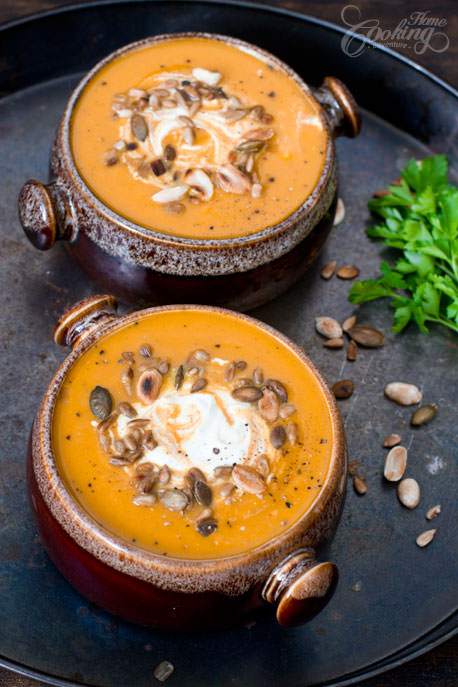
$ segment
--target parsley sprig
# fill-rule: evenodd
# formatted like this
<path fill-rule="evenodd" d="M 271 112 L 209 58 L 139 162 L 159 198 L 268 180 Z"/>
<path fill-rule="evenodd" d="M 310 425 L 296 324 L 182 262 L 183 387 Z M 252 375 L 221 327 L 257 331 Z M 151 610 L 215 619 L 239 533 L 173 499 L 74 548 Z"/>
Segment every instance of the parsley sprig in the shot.
<path fill-rule="evenodd" d="M 412 158 L 401 173 L 400 185 L 388 186 L 389 195 L 369 201 L 368 206 L 371 211 L 383 218 L 384 222 L 368 228 L 365 232 L 371 237 L 381 239 L 384 244 L 403 253 L 392 268 L 385 260 L 380 265 L 381 278 L 357 282 L 353 285 L 349 294 L 349 300 L 354 304 L 385 297 L 392 297 L 390 305 L 394 310 L 394 333 L 403 330 L 410 321 L 416 322 L 421 331 L 428 332 L 425 322 L 437 322 L 458 332 L 458 189 L 447 182 L 447 161 L 444 154 L 424 159 L 420 164 Z"/>

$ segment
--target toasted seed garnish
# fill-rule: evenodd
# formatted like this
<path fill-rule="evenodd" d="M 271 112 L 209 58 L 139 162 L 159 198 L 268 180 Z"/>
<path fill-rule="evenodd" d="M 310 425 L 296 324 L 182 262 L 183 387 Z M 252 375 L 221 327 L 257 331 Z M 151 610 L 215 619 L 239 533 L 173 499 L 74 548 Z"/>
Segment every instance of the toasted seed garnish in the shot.
<path fill-rule="evenodd" d="M 135 467 L 135 473 L 138 475 L 152 475 L 154 472 L 154 466 L 152 463 L 148 462 L 143 462 L 145 463 L 138 463 Z"/>
<path fill-rule="evenodd" d="M 354 459 L 349 462 L 349 475 L 352 476 L 356 475 L 358 471 L 358 461 L 355 459 Z"/>
<path fill-rule="evenodd" d="M 113 411 L 113 412 L 100 422 L 98 423 L 97 427 L 97 431 L 101 433 L 107 430 L 113 423 L 117 418 L 118 417 L 118 413 L 117 411 Z"/>
<path fill-rule="evenodd" d="M 212 502 L 212 492 L 210 488 L 205 481 L 197 480 L 194 485 L 193 492 L 194 497 L 197 503 L 204 506 L 210 506 Z"/>
<path fill-rule="evenodd" d="M 279 380 L 273 379 L 268 379 L 265 384 L 267 388 L 275 392 L 281 403 L 287 403 L 288 399 L 288 395 L 287 391 L 285 387 Z"/>
<path fill-rule="evenodd" d="M 189 488 L 193 489 L 197 481 L 206 482 L 206 478 L 203 472 L 197 467 L 193 467 L 187 471 L 185 477 L 185 481 Z"/>
<path fill-rule="evenodd" d="M 270 470 L 270 468 L 268 458 L 266 454 L 261 454 L 256 460 L 255 464 L 257 472 L 258 472 L 265 478 L 269 474 Z"/>
<path fill-rule="evenodd" d="M 345 379 L 346 380 L 341 380 L 337 382 L 332 386 L 332 390 L 336 398 L 340 399 L 344 399 L 349 398 L 352 394 L 354 389 L 354 385 L 352 381 Z"/>
<path fill-rule="evenodd" d="M 123 351 L 121 354 L 122 359 L 128 362 L 133 363 L 135 362 L 135 356 L 133 352 L 131 351 Z"/>
<path fill-rule="evenodd" d="M 222 117 L 228 122 L 232 122 L 239 121 L 247 115 L 248 111 L 247 109 L 239 108 L 229 108 L 221 113 Z"/>
<path fill-rule="evenodd" d="M 147 430 L 144 434 L 142 441 L 142 445 L 145 449 L 149 450 L 153 450 L 157 447 L 157 442 L 154 437 L 152 430 Z"/>
<path fill-rule="evenodd" d="M 117 151 L 115 150 L 109 150 L 104 154 L 103 159 L 103 161 L 106 166 L 110 167 L 114 165 L 118 162 L 119 157 Z"/>
<path fill-rule="evenodd" d="M 235 465 L 232 471 L 232 478 L 235 485 L 243 491 L 248 493 L 255 494 L 263 493 L 266 489 L 266 485 L 261 474 L 251 467 L 243 465 Z"/>
<path fill-rule="evenodd" d="M 231 477 L 233 468 L 232 466 L 219 466 L 215 468 L 214 469 L 213 473 L 215 478 L 220 479 L 228 479 Z"/>
<path fill-rule="evenodd" d="M 357 475 L 353 475 L 353 485 L 355 490 L 357 494 L 362 495 L 366 494 L 367 490 L 367 486 L 365 482 L 362 478 Z"/>
<path fill-rule="evenodd" d="M 350 265 L 344 265 L 338 269 L 336 273 L 338 278 L 345 279 L 353 279 L 359 275 L 360 271 L 356 266 Z"/>
<path fill-rule="evenodd" d="M 323 346 L 329 348 L 334 349 L 338 349 L 343 348 L 344 344 L 344 339 L 339 337 L 340 338 L 334 338 L 326 340 L 323 344 Z"/>
<path fill-rule="evenodd" d="M 165 205 L 165 209 L 171 214 L 182 215 L 185 210 L 186 209 L 184 204 L 177 201 L 174 201 L 170 202 Z"/>
<path fill-rule="evenodd" d="M 162 101 L 162 106 L 167 109 L 173 109 L 177 107 L 177 100 L 174 98 L 167 98 Z"/>
<path fill-rule="evenodd" d="M 157 398 L 162 382 L 162 376 L 159 371 L 155 369 L 145 370 L 140 377 L 137 384 L 137 393 L 140 400 L 145 404 L 149 404 Z"/>
<path fill-rule="evenodd" d="M 156 501 L 156 497 L 154 493 L 141 493 L 134 496 L 133 500 L 134 505 L 141 506 L 153 506 Z"/>
<path fill-rule="evenodd" d="M 276 450 L 282 447 L 286 439 L 286 433 L 285 428 L 281 425 L 277 425 L 272 428 L 270 435 L 270 441 L 272 445 Z"/>
<path fill-rule="evenodd" d="M 224 377 L 224 381 L 227 383 L 233 381 L 235 374 L 235 362 L 230 362 L 225 369 Z"/>
<path fill-rule="evenodd" d="M 208 382 L 205 378 L 201 377 L 199 377 L 194 383 L 191 388 L 191 393 L 195 393 L 200 391 L 204 389 L 207 386 Z"/>
<path fill-rule="evenodd" d="M 152 349 L 151 347 L 147 342 L 140 347 L 140 354 L 141 354 L 143 358 L 150 358 L 152 354 Z"/>
<path fill-rule="evenodd" d="M 253 140 L 260 141 L 264 142 L 270 139 L 274 136 L 274 130 L 270 128 L 266 127 L 259 128 L 253 129 L 243 135 L 243 141 Z"/>
<path fill-rule="evenodd" d="M 265 143 L 264 141 L 253 139 L 255 140 L 247 140 L 239 144 L 235 149 L 236 152 L 241 153 L 257 153 L 264 147 Z"/>
<path fill-rule="evenodd" d="M 161 360 L 157 357 L 153 357 L 146 359 L 142 362 L 139 364 L 138 368 L 139 372 L 143 372 L 143 371 L 152 369 L 157 367 L 160 361 Z"/>
<path fill-rule="evenodd" d="M 393 382 L 386 385 L 384 391 L 386 396 L 400 405 L 407 406 L 419 403 L 422 399 L 422 393 L 415 385 L 401 382 Z"/>
<path fill-rule="evenodd" d="M 296 444 L 298 437 L 298 427 L 296 423 L 294 422 L 289 422 L 286 426 L 286 431 L 287 437 L 291 445 L 293 446 Z"/>
<path fill-rule="evenodd" d="M 189 502 L 189 498 L 185 492 L 176 488 L 172 489 L 167 489 L 161 492 L 159 497 L 161 501 L 165 507 L 172 511 L 181 511 L 185 509 Z"/>
<path fill-rule="evenodd" d="M 246 361 L 244 360 L 237 360 L 235 364 L 237 370 L 242 371 L 246 369 L 247 365 Z"/>
<path fill-rule="evenodd" d="M 416 543 L 418 546 L 422 548 L 428 545 L 433 539 L 437 531 L 436 529 L 431 529 L 423 532 L 416 538 Z"/>
<path fill-rule="evenodd" d="M 134 375 L 134 370 L 130 367 L 124 368 L 121 376 L 121 380 L 124 387 L 128 395 L 132 395 L 132 382 Z"/>
<path fill-rule="evenodd" d="M 395 482 L 399 481 L 402 477 L 406 468 L 408 454 L 406 448 L 402 446 L 394 446 L 388 453 L 385 460 L 384 471 L 384 476 L 388 481 Z"/>
<path fill-rule="evenodd" d="M 414 509 L 419 505 L 420 499 L 420 488 L 418 482 L 412 478 L 403 479 L 398 485 L 397 490 L 398 498 L 402 505 L 410 509 Z"/>
<path fill-rule="evenodd" d="M 199 521 L 197 526 L 197 530 L 201 535 L 205 537 L 210 535 L 215 532 L 218 526 L 217 521 L 213 518 L 207 518 L 209 519 Z"/>
<path fill-rule="evenodd" d="M 214 186 L 209 176 L 201 169 L 192 169 L 187 171 L 184 176 L 184 182 L 190 186 L 190 192 L 195 197 L 201 200 L 206 201 L 210 200 L 214 191 Z"/>
<path fill-rule="evenodd" d="M 98 438 L 103 450 L 106 452 L 109 452 L 111 448 L 111 439 L 107 434 L 100 432 L 99 431 Z"/>
<path fill-rule="evenodd" d="M 199 368 L 195 366 L 190 368 L 187 371 L 188 376 L 194 376 L 198 374 L 199 372 Z"/>
<path fill-rule="evenodd" d="M 197 360 L 201 362 L 209 362 L 211 358 L 210 354 L 206 351 L 202 349 L 198 349 L 193 353 L 193 357 Z"/>
<path fill-rule="evenodd" d="M 279 416 L 283 419 L 289 418 L 290 417 L 296 412 L 296 408 L 294 405 L 290 404 L 285 404 L 287 405 L 282 405 L 279 411 Z"/>
<path fill-rule="evenodd" d="M 159 484 L 162 486 L 167 485 L 171 478 L 171 472 L 167 465 L 163 465 L 159 470 L 158 479 Z"/>
<path fill-rule="evenodd" d="M 396 434 L 390 434 L 385 438 L 382 446 L 386 448 L 391 448 L 397 445 L 401 442 L 402 439 L 400 435 Z"/>
<path fill-rule="evenodd" d="M 150 492 L 154 485 L 156 480 L 154 474 L 145 473 L 141 473 L 143 474 L 138 474 L 134 481 L 134 485 L 137 490 L 145 494 Z"/>
<path fill-rule="evenodd" d="M 329 339 L 334 339 L 342 337 L 342 328 L 340 324 L 334 319 L 330 317 L 320 316 L 315 318 L 315 327 L 318 332 L 323 336 Z"/>
<path fill-rule="evenodd" d="M 180 184 L 182 185 L 172 186 L 159 191 L 152 196 L 152 200 L 156 202 L 161 203 L 168 204 L 172 202 L 178 201 L 184 197 L 187 193 L 190 187 L 186 184 Z"/>
<path fill-rule="evenodd" d="M 133 136 L 137 139 L 141 141 L 145 140 L 148 134 L 148 127 L 146 121 L 143 116 L 137 113 L 134 113 L 131 118 L 131 131 Z"/>
<path fill-rule="evenodd" d="M 170 365 L 168 361 L 166 360 L 162 360 L 159 364 L 157 369 L 163 376 L 167 374 L 170 368 Z"/>
<path fill-rule="evenodd" d="M 167 144 L 164 149 L 164 157 L 166 161 L 173 161 L 176 157 L 176 151 L 174 147 L 170 144 Z"/>
<path fill-rule="evenodd" d="M 98 385 L 90 392 L 89 402 L 90 408 L 94 416 L 104 421 L 110 414 L 112 410 L 113 404 L 112 398 L 110 392 L 104 387 Z"/>
<path fill-rule="evenodd" d="M 130 464 L 130 462 L 128 459 L 123 457 L 119 455 L 115 455 L 117 456 L 112 456 L 109 461 L 110 464 L 117 467 L 122 467 Z"/>
<path fill-rule="evenodd" d="M 270 423 L 274 422 L 278 419 L 279 411 L 279 403 L 278 398 L 274 392 L 267 388 L 264 391 L 263 396 L 259 399 L 258 404 L 258 409 L 261 416 L 265 421 Z"/>
<path fill-rule="evenodd" d="M 358 347 L 355 341 L 354 340 L 350 340 L 347 349 L 347 356 L 346 356 L 348 361 L 355 361 L 357 357 L 358 351 Z"/>
<path fill-rule="evenodd" d="M 226 192 L 240 194 L 249 193 L 251 190 L 251 183 L 249 178 L 235 166 L 229 163 L 224 164 L 219 166 L 214 176 L 220 188 Z"/>
<path fill-rule="evenodd" d="M 352 316 L 351 316 L 346 319 L 345 320 L 342 325 L 342 330 L 347 333 L 349 329 L 353 328 L 356 324 L 356 316 L 354 315 Z"/>
<path fill-rule="evenodd" d="M 166 172 L 166 168 L 162 160 L 162 159 L 159 158 L 154 160 L 151 163 L 151 168 L 155 176 L 161 176 Z"/>
<path fill-rule="evenodd" d="M 219 487 L 218 490 L 219 495 L 223 498 L 226 498 L 230 496 L 235 489 L 235 485 L 230 483 L 226 482 Z"/>
<path fill-rule="evenodd" d="M 437 409 L 437 404 L 431 404 L 422 406 L 415 410 L 411 418 L 411 425 L 415 426 L 419 426 L 427 423 L 432 420 L 436 413 Z"/>
<path fill-rule="evenodd" d="M 260 367 L 256 367 L 253 372 L 253 379 L 254 383 L 258 385 L 262 383 L 264 379 L 263 371 Z"/>
<path fill-rule="evenodd" d="M 184 378 L 184 369 L 183 365 L 180 365 L 177 370 L 175 377 L 174 383 L 176 391 L 177 390 L 179 390 L 183 382 Z"/>
<path fill-rule="evenodd" d="M 441 513 L 441 506 L 442 505 L 438 504 L 429 509 L 426 514 L 425 516 L 427 520 L 431 520 L 438 516 L 437 515 Z"/>
<path fill-rule="evenodd" d="M 333 227 L 338 225 L 344 220 L 345 216 L 345 206 L 341 198 L 338 198 L 336 207 L 336 211 L 333 223 Z"/>
<path fill-rule="evenodd" d="M 131 451 L 136 451 L 138 447 L 138 441 L 134 434 L 132 432 L 127 434 L 124 438 L 124 442 L 127 449 Z"/>
<path fill-rule="evenodd" d="M 143 453 L 143 452 L 142 448 L 138 448 L 134 451 L 132 451 L 128 453 L 124 456 L 128 459 L 130 463 L 133 463 L 142 457 Z"/>
<path fill-rule="evenodd" d="M 262 192 L 262 185 L 258 183 L 254 183 L 252 187 L 251 194 L 253 198 L 258 198 L 261 196 Z"/>
<path fill-rule="evenodd" d="M 233 390 L 231 396 L 236 399 L 243 402 L 250 403 L 259 400 L 263 396 L 263 392 L 259 388 L 252 386 L 248 386 L 239 387 Z"/>
<path fill-rule="evenodd" d="M 131 419 L 136 417 L 137 413 L 135 409 L 130 403 L 126 402 L 121 402 L 118 407 L 120 413 Z"/>
<path fill-rule="evenodd" d="M 159 663 L 154 669 L 153 674 L 155 678 L 160 682 L 164 682 L 171 676 L 174 671 L 174 666 L 169 660 L 164 660 Z"/>
<path fill-rule="evenodd" d="M 321 277 L 326 280 L 328 280 L 334 275 L 336 267 L 336 261 L 331 261 L 324 266 L 321 271 Z"/>
<path fill-rule="evenodd" d="M 366 325 L 359 325 L 357 324 L 346 331 L 350 337 L 359 344 L 365 347 L 371 348 L 383 346 L 385 339 L 384 335 L 378 330 Z"/>

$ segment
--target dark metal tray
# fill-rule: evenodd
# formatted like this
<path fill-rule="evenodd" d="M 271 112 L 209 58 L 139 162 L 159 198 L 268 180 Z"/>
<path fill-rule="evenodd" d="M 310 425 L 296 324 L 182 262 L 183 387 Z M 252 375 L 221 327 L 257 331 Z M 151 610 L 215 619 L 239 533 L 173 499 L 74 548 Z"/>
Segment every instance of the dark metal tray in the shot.
<path fill-rule="evenodd" d="M 325 283 L 319 277 L 320 266 L 331 259 L 360 266 L 362 279 L 375 275 L 383 250 L 365 237 L 364 228 L 369 220 L 366 203 L 373 190 L 391 181 L 410 156 L 422 157 L 434 150 L 446 153 L 456 170 L 456 94 L 450 87 L 390 51 L 373 47 L 356 59 L 345 57 L 340 47 L 342 32 L 338 28 L 310 18 L 248 5 L 173 1 L 105 3 L 50 13 L 0 29 L 2 56 L 0 80 L 0 193 L 2 270 L 0 275 L 2 379 L 0 490 L 0 664 L 55 685 L 151 686 L 153 666 L 165 658 L 175 663 L 175 672 L 167 684 L 194 687 L 237 685 L 289 687 L 351 684 L 420 654 L 456 632 L 457 520 L 455 451 L 458 339 L 443 328 L 432 327 L 429 337 L 411 329 L 401 335 L 390 334 L 390 310 L 379 302 L 359 308 L 359 319 L 385 331 L 388 343 L 380 350 L 361 350 L 356 363 L 346 363 L 343 351 L 328 351 L 314 330 L 313 317 L 324 314 L 343 319 L 353 311 L 347 300 L 348 283 L 335 279 Z M 362 135 L 356 141 L 338 140 L 341 194 L 348 210 L 344 223 L 335 228 L 317 265 L 291 292 L 253 313 L 281 330 L 305 347 L 331 382 L 347 376 L 355 381 L 355 394 L 341 405 L 351 459 L 356 457 L 367 474 L 368 494 L 360 498 L 350 488 L 342 520 L 329 554 L 341 570 L 340 584 L 330 605 L 312 622 L 303 628 L 283 630 L 269 617 L 255 625 L 217 634 L 173 634 L 132 626 L 88 604 L 59 575 L 41 548 L 28 508 L 24 478 L 24 455 L 28 431 L 40 398 L 64 354 L 51 343 L 52 327 L 65 305 L 96 291 L 60 245 L 46 255 L 33 250 L 22 235 L 16 213 L 16 195 L 26 177 L 46 178 L 50 141 L 65 103 L 80 74 L 113 48 L 147 35 L 174 30 L 206 30 L 235 35 L 266 47 L 291 64 L 307 81 L 316 85 L 327 72 L 345 80 L 365 109 Z M 407 511 L 398 503 L 393 488 L 382 481 L 383 436 L 397 430 L 409 448 L 408 474 L 419 479 L 423 499 L 417 511 Z M 440 412 L 431 424 L 414 431 L 409 427 L 410 409 L 396 406 L 383 397 L 384 384 L 397 379 L 420 384 L 426 402 L 438 402 Z M 442 503 L 435 541 L 424 551 L 415 546 L 415 535 L 430 526 L 423 516 L 428 507 Z M 361 591 L 351 589 L 360 581 Z"/>

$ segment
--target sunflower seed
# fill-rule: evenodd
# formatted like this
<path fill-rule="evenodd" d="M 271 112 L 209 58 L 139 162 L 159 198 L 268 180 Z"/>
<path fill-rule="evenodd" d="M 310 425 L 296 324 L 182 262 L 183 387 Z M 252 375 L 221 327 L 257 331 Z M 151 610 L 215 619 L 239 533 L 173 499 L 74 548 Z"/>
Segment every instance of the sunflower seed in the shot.
<path fill-rule="evenodd" d="M 195 393 L 200 391 L 204 389 L 207 386 L 208 382 L 205 378 L 201 377 L 199 377 L 194 383 L 191 388 L 191 393 Z"/>
<path fill-rule="evenodd" d="M 237 108 L 228 108 L 227 110 L 221 113 L 222 117 L 228 122 L 231 123 L 243 119 L 247 114 L 249 110 Z"/>
<path fill-rule="evenodd" d="M 130 464 L 129 460 L 121 456 L 116 455 L 116 456 L 111 457 L 109 462 L 114 466 L 118 467 L 125 466 Z"/>
<path fill-rule="evenodd" d="M 248 140 L 243 142 L 236 146 L 235 151 L 239 153 L 258 153 L 264 146 L 265 142 L 260 140 L 252 139 L 254 140 Z"/>
<path fill-rule="evenodd" d="M 258 385 L 262 383 L 264 379 L 263 371 L 260 367 L 256 367 L 253 372 L 253 379 L 254 383 Z"/>
<path fill-rule="evenodd" d="M 99 433 L 98 438 L 103 450 L 108 453 L 110 451 L 111 447 L 111 440 L 109 436 L 108 435 L 103 433 Z"/>
<path fill-rule="evenodd" d="M 231 477 L 233 468 L 231 467 L 233 466 L 219 466 L 215 468 L 214 469 L 213 474 L 216 479 L 228 479 Z"/>
<path fill-rule="evenodd" d="M 332 385 L 332 390 L 336 398 L 340 399 L 344 399 L 348 398 L 352 395 L 354 388 L 354 383 L 350 380 L 341 380 Z"/>
<path fill-rule="evenodd" d="M 425 516 L 427 520 L 431 520 L 435 518 L 439 514 L 441 513 L 441 506 L 442 505 L 438 504 L 429 509 L 426 514 L 426 516 Z"/>
<path fill-rule="evenodd" d="M 113 405 L 111 394 L 106 388 L 97 385 L 91 392 L 89 398 L 89 404 L 93 415 L 101 420 L 105 420 L 111 413 Z"/>
<path fill-rule="evenodd" d="M 251 190 L 251 194 L 253 198 L 258 198 L 261 196 L 262 192 L 262 185 L 257 183 L 254 183 Z"/>
<path fill-rule="evenodd" d="M 402 439 L 400 435 L 396 434 L 390 434 L 385 438 L 383 443 L 383 447 L 387 448 L 391 448 L 395 446 L 400 443 Z"/>
<path fill-rule="evenodd" d="M 399 481 L 402 477 L 405 471 L 406 467 L 408 454 L 406 448 L 401 446 L 394 446 L 388 453 L 385 460 L 384 471 L 384 476 L 388 481 L 395 482 Z"/>
<path fill-rule="evenodd" d="M 145 463 L 140 463 L 135 466 L 135 473 L 138 475 L 149 475 L 151 476 L 154 472 L 154 466 L 152 463 L 148 462 L 143 462 Z"/>
<path fill-rule="evenodd" d="M 410 509 L 414 509 L 419 505 L 420 499 L 420 488 L 418 482 L 412 478 L 407 478 L 398 483 L 397 492 L 398 498 L 402 505 Z"/>
<path fill-rule="evenodd" d="M 145 404 L 149 404 L 157 398 L 162 382 L 162 376 L 158 370 L 154 369 L 151 370 L 147 370 L 142 373 L 137 384 L 137 393 L 140 400 Z"/>
<path fill-rule="evenodd" d="M 428 545 L 433 539 L 437 531 L 436 529 L 430 529 L 432 530 L 427 530 L 421 533 L 416 539 L 416 544 L 420 547 L 422 548 Z"/>
<path fill-rule="evenodd" d="M 156 481 L 155 476 L 150 473 L 144 473 L 142 474 L 138 474 L 134 481 L 134 485 L 137 490 L 144 494 L 149 493 L 152 489 Z"/>
<path fill-rule="evenodd" d="M 243 137 L 243 141 L 247 141 L 254 140 L 264 142 L 268 140 L 274 136 L 274 131 L 270 128 L 265 127 L 261 128 L 257 128 L 247 132 Z"/>
<path fill-rule="evenodd" d="M 232 391 L 232 397 L 238 400 L 246 403 L 250 403 L 259 400 L 263 394 L 261 390 L 256 387 L 252 386 L 243 386 L 237 388 Z"/>
<path fill-rule="evenodd" d="M 355 361 L 357 357 L 358 351 L 358 347 L 355 341 L 354 340 L 350 340 L 347 349 L 347 356 L 346 356 L 348 361 Z"/>
<path fill-rule="evenodd" d="M 177 102 L 175 98 L 167 98 L 162 101 L 162 106 L 167 109 L 173 109 L 177 107 Z"/>
<path fill-rule="evenodd" d="M 246 369 L 247 368 L 247 364 L 245 360 L 237 360 L 235 364 L 237 370 L 242 371 Z"/>
<path fill-rule="evenodd" d="M 286 404 L 281 407 L 279 412 L 279 416 L 283 419 L 289 418 L 291 416 L 296 412 L 296 409 L 294 405 L 290 404 Z"/>
<path fill-rule="evenodd" d="M 132 134 L 137 140 L 144 141 L 148 134 L 148 127 L 146 121 L 142 115 L 136 113 L 131 116 L 131 130 Z"/>
<path fill-rule="evenodd" d="M 265 389 L 263 395 L 258 402 L 258 409 L 261 416 L 265 421 L 270 423 L 274 422 L 278 419 L 279 409 L 279 402 L 277 397 L 275 393 L 269 389 Z"/>
<path fill-rule="evenodd" d="M 432 404 L 430 405 L 425 405 L 420 407 L 412 414 L 411 421 L 411 425 L 415 426 L 419 426 L 427 423 L 432 420 L 436 413 L 437 409 L 437 404 Z"/>
<path fill-rule="evenodd" d="M 325 347 L 333 349 L 338 349 L 343 348 L 344 344 L 344 339 L 342 338 L 333 338 L 325 341 L 323 345 Z"/>
<path fill-rule="evenodd" d="M 162 486 L 167 485 L 171 478 L 171 472 L 167 465 L 163 465 L 159 470 L 158 479 L 159 484 Z"/>
<path fill-rule="evenodd" d="M 150 358 L 152 354 L 152 349 L 151 347 L 147 342 L 140 347 L 140 354 L 141 354 L 143 358 Z"/>
<path fill-rule="evenodd" d="M 256 460 L 255 464 L 257 472 L 261 474 L 261 476 L 265 478 L 270 473 L 270 468 L 268 458 L 266 454 L 261 454 Z"/>
<path fill-rule="evenodd" d="M 106 431 L 113 423 L 117 418 L 118 417 L 118 413 L 117 411 L 113 411 L 113 412 L 100 422 L 98 423 L 97 427 L 97 431 L 101 433 L 102 432 Z"/>
<path fill-rule="evenodd" d="M 182 490 L 174 488 L 175 489 L 168 489 L 161 492 L 159 497 L 164 506 L 168 509 L 172 511 L 180 511 L 184 510 L 189 503 L 189 499 L 186 493 Z"/>
<path fill-rule="evenodd" d="M 195 138 L 195 133 L 194 128 L 188 127 L 184 127 L 183 130 L 183 138 L 186 144 L 187 144 L 191 146 L 194 144 Z"/>
<path fill-rule="evenodd" d="M 273 379 L 268 379 L 265 384 L 267 388 L 275 392 L 281 403 L 287 403 L 288 399 L 288 395 L 287 391 L 285 387 L 279 380 Z"/>
<path fill-rule="evenodd" d="M 218 488 L 218 492 L 219 494 L 222 498 L 226 498 L 230 496 L 235 489 L 235 485 L 230 483 L 224 483 Z"/>
<path fill-rule="evenodd" d="M 389 399 L 394 401 L 400 405 L 407 406 L 419 403 L 422 399 L 422 394 L 418 388 L 415 385 L 401 382 L 392 382 L 385 386 L 385 394 Z"/>
<path fill-rule="evenodd" d="M 342 325 L 342 330 L 347 333 L 349 329 L 353 328 L 356 324 L 356 316 L 353 315 L 346 319 L 345 320 Z"/>
<path fill-rule="evenodd" d="M 245 492 L 253 494 L 258 494 L 262 493 L 267 489 L 262 475 L 252 468 L 244 465 L 235 465 L 232 471 L 232 478 L 236 486 Z"/>
<path fill-rule="evenodd" d="M 353 485 L 355 490 L 357 494 L 362 495 L 366 494 L 367 490 L 367 486 L 365 482 L 362 478 L 357 475 L 353 475 Z"/>
<path fill-rule="evenodd" d="M 349 475 L 352 476 L 356 475 L 358 471 L 358 461 L 354 459 L 349 462 Z"/>
<path fill-rule="evenodd" d="M 360 271 L 356 266 L 350 265 L 344 265 L 338 269 L 336 273 L 338 278 L 345 279 L 353 279 L 359 275 Z"/>
<path fill-rule="evenodd" d="M 289 422 L 286 426 L 286 433 L 289 441 L 292 446 L 296 445 L 298 434 L 298 428 L 297 424 L 293 422 Z"/>
<path fill-rule="evenodd" d="M 119 157 L 118 158 L 118 153 L 114 150 L 109 150 L 104 154 L 103 161 L 106 166 L 110 167 L 115 165 L 118 161 Z"/>
<path fill-rule="evenodd" d="M 128 362 L 133 363 L 135 362 L 135 356 L 133 352 L 131 351 L 123 351 L 121 354 L 122 359 Z"/>
<path fill-rule="evenodd" d="M 211 358 L 209 353 L 206 351 L 202 349 L 197 349 L 193 354 L 193 356 L 197 361 L 206 363 L 210 361 Z"/>
<path fill-rule="evenodd" d="M 336 261 L 331 261 L 324 266 L 321 271 L 321 277 L 326 280 L 328 280 L 334 275 L 336 267 Z"/>
<path fill-rule="evenodd" d="M 184 369 L 183 365 L 180 365 L 177 370 L 175 377 L 174 383 L 176 391 L 177 390 L 179 390 L 183 382 L 184 378 Z"/>
<path fill-rule="evenodd" d="M 282 447 L 286 439 L 286 435 L 285 428 L 281 425 L 277 425 L 273 427 L 270 433 L 270 442 L 275 449 L 278 449 Z"/>
<path fill-rule="evenodd" d="M 174 671 L 174 665 L 170 661 L 164 660 L 158 664 L 155 668 L 153 672 L 154 677 L 160 682 L 164 682 L 171 676 Z"/>
<path fill-rule="evenodd" d="M 121 402 L 118 407 L 120 413 L 131 419 L 137 416 L 137 412 L 135 409 L 130 403 L 126 402 Z"/>
<path fill-rule="evenodd" d="M 145 449 L 150 450 L 154 450 L 157 446 L 157 442 L 154 437 L 152 430 L 147 430 L 144 434 L 142 441 L 142 445 Z"/>
<path fill-rule="evenodd" d="M 381 332 L 369 326 L 363 325 L 356 325 L 347 330 L 348 335 L 359 344 L 365 347 L 371 348 L 383 346 L 385 338 Z"/>
<path fill-rule="evenodd" d="M 168 203 L 165 205 L 165 209 L 171 214 L 180 215 L 185 211 L 185 206 L 184 204 L 177 201 L 173 201 L 173 202 Z"/>
<path fill-rule="evenodd" d="M 318 332 L 323 336 L 329 339 L 334 339 L 342 337 L 342 328 L 340 324 L 334 319 L 329 317 L 322 316 L 315 318 L 315 327 Z"/>
<path fill-rule="evenodd" d="M 338 225 L 344 220 L 345 216 L 345 206 L 341 198 L 338 198 L 336 207 L 336 211 L 333 223 L 333 227 Z"/>
<path fill-rule="evenodd" d="M 135 495 L 132 500 L 134 505 L 141 506 L 153 506 L 156 501 L 156 496 L 152 493 L 143 493 Z"/>

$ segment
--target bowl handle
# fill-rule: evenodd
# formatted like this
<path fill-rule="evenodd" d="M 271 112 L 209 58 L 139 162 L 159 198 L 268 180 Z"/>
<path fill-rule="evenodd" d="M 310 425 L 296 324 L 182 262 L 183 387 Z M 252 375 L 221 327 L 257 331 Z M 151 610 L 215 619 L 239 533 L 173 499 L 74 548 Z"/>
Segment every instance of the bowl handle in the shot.
<path fill-rule="evenodd" d="M 20 192 L 18 200 L 19 217 L 26 236 L 33 245 L 40 250 L 48 250 L 54 245 L 55 241 L 61 239 L 74 240 L 76 236 L 76 227 L 68 198 L 66 193 L 62 186 L 55 183 L 45 185 L 35 180 L 30 180 L 25 183 Z"/>
<path fill-rule="evenodd" d="M 327 76 L 319 88 L 313 90 L 313 94 L 327 114 L 330 125 L 335 137 L 342 135 L 349 137 L 355 137 L 359 134 L 361 126 L 361 119 L 359 109 L 353 96 L 349 90 L 337 77 Z"/>
<path fill-rule="evenodd" d="M 338 581 L 338 570 L 334 563 L 326 562 L 320 562 L 316 560 L 314 550 L 309 548 L 301 548 L 290 554 L 275 567 L 264 585 L 261 594 L 264 599 L 276 607 L 276 617 L 281 626 L 294 626 L 302 624 L 314 617 L 327 603 L 332 596 Z"/>
<path fill-rule="evenodd" d="M 103 325 L 117 318 L 117 302 L 116 298 L 110 295 L 95 295 L 80 301 L 67 310 L 59 320 L 54 331 L 54 340 L 57 344 L 73 348 L 91 333 Z"/>

